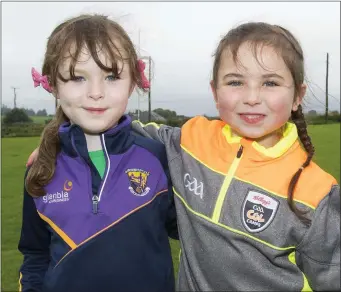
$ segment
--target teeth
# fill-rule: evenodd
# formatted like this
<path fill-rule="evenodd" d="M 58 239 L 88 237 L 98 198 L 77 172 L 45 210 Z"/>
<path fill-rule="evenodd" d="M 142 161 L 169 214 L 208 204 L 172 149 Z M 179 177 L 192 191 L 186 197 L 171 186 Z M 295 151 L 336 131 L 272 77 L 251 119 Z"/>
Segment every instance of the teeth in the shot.
<path fill-rule="evenodd" d="M 262 115 L 243 115 L 249 119 L 256 119 L 262 117 Z"/>

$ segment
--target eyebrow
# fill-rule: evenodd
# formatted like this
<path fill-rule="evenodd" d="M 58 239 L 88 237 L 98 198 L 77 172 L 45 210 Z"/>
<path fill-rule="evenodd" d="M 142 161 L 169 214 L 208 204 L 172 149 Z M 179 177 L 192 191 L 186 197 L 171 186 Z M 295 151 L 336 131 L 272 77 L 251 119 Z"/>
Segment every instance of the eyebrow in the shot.
<path fill-rule="evenodd" d="M 87 72 L 81 69 L 75 68 L 74 71 L 75 74 L 84 74 Z M 61 73 L 66 74 L 70 74 L 70 72 L 68 68 L 62 71 L 61 72 Z"/>
<path fill-rule="evenodd" d="M 223 79 L 228 78 L 244 78 L 244 75 L 236 73 L 229 73 L 225 75 L 224 75 Z M 276 78 L 284 80 L 285 79 L 281 76 L 275 73 L 269 73 L 271 74 L 266 74 L 262 75 L 262 78 Z"/>
<path fill-rule="evenodd" d="M 272 74 L 265 74 L 261 76 L 264 78 L 276 78 L 281 79 L 285 80 L 284 79 L 282 76 L 275 73 L 270 73 Z"/>
<path fill-rule="evenodd" d="M 241 78 L 245 77 L 243 75 L 235 73 L 229 73 L 225 75 L 224 75 L 223 79 L 231 77 Z"/>
<path fill-rule="evenodd" d="M 88 71 L 86 70 L 81 69 L 77 68 L 75 68 L 74 71 L 75 75 L 76 73 L 81 74 L 83 74 L 84 75 L 88 73 Z M 126 70 L 122 70 L 125 68 L 122 68 L 119 64 L 118 66 L 118 72 L 121 73 L 124 71 Z M 101 69 L 103 71 L 108 73 L 113 71 L 108 71 Z M 69 72 L 68 69 L 67 72 Z"/>

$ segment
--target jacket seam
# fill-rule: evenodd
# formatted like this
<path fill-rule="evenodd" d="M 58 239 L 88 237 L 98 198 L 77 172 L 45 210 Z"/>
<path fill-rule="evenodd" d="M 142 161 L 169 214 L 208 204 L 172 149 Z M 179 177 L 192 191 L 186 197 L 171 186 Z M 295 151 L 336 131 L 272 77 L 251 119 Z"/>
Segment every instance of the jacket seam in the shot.
<path fill-rule="evenodd" d="M 321 265 L 329 266 L 332 267 L 336 267 L 340 265 L 337 263 L 325 263 L 314 259 L 307 255 L 303 252 L 297 251 L 300 253 L 305 257 L 312 261 L 312 262 L 317 263 Z"/>
<path fill-rule="evenodd" d="M 170 160 L 169 159 L 169 164 L 173 162 L 174 160 L 180 157 L 181 157 L 181 153 L 178 154 L 178 155 L 174 157 Z"/>
<path fill-rule="evenodd" d="M 255 183 L 239 177 L 240 176 L 235 176 L 234 178 L 239 181 L 245 183 L 246 183 L 259 188 L 266 192 L 267 192 L 274 196 L 287 200 L 287 196 L 271 190 Z M 308 203 L 304 202 L 305 201 L 299 200 L 294 198 L 293 201 L 297 203 L 299 203 L 305 206 L 310 208 L 311 210 L 315 210 L 316 208 Z"/>
<path fill-rule="evenodd" d="M 317 224 L 317 218 L 319 214 L 315 214 L 317 213 L 318 206 L 319 208 L 321 206 L 321 202 L 325 200 L 332 192 L 335 187 L 337 187 L 337 185 L 333 185 L 330 190 L 328 194 L 322 198 L 319 203 L 316 207 L 317 208 L 313 211 L 312 222 L 311 226 L 308 228 L 307 229 L 302 238 L 301 242 L 297 245 L 296 249 L 303 254 L 305 254 L 299 250 L 305 242 L 306 241 L 306 237 L 308 236 L 311 229 L 311 228 Z"/>

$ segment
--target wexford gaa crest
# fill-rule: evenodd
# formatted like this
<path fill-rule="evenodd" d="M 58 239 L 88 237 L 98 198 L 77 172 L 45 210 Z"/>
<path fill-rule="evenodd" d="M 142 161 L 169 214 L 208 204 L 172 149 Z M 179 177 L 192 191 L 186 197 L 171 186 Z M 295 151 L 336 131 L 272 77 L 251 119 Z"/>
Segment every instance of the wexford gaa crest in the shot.
<path fill-rule="evenodd" d="M 125 173 L 127 174 L 130 182 L 130 186 L 129 189 L 133 195 L 138 196 L 143 196 L 147 195 L 151 188 L 147 187 L 147 183 L 148 177 L 150 173 L 141 169 L 127 169 Z"/>

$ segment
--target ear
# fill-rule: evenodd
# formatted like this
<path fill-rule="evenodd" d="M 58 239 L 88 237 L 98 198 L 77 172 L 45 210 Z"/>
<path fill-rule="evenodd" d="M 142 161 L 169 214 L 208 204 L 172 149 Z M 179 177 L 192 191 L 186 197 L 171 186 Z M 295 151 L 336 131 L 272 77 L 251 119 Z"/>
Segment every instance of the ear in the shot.
<path fill-rule="evenodd" d="M 52 89 L 51 94 L 52 94 L 54 98 L 59 99 L 57 92 L 56 87 L 50 85 L 51 91 Z"/>
<path fill-rule="evenodd" d="M 55 89 L 56 88 L 52 88 L 52 92 L 50 93 L 55 97 L 53 98 L 60 99 Z"/>
<path fill-rule="evenodd" d="M 306 84 L 302 84 L 300 89 L 296 96 L 295 95 L 295 100 L 292 106 L 292 111 L 297 111 L 299 105 L 302 104 L 303 98 L 305 96 L 307 88 Z"/>
<path fill-rule="evenodd" d="M 211 79 L 210 84 L 211 90 L 213 95 L 216 106 L 217 110 L 218 108 L 218 100 L 216 88 L 214 84 L 214 81 L 212 80 Z"/>

